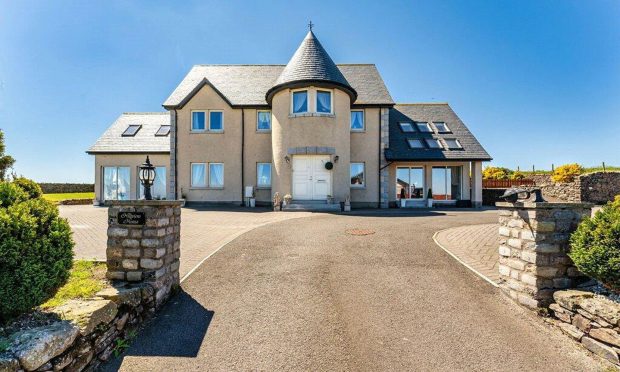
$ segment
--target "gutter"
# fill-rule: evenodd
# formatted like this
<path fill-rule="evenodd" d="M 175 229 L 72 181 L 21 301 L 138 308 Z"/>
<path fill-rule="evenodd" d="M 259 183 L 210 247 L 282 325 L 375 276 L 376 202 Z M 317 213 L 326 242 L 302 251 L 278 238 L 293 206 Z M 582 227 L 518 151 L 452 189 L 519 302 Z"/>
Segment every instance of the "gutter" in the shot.
<path fill-rule="evenodd" d="M 174 109 L 174 126 L 175 124 L 174 133 L 174 175 L 175 181 L 174 196 L 175 200 L 178 200 L 178 187 L 179 183 L 178 176 L 178 116 L 177 109 Z"/>
<path fill-rule="evenodd" d="M 245 114 L 244 116 L 245 110 L 243 109 L 241 110 L 242 116 L 241 125 L 242 129 L 241 136 L 241 206 L 245 205 L 244 204 L 244 194 L 245 196 L 244 189 L 245 185 L 244 178 L 244 164 L 245 142 Z"/>

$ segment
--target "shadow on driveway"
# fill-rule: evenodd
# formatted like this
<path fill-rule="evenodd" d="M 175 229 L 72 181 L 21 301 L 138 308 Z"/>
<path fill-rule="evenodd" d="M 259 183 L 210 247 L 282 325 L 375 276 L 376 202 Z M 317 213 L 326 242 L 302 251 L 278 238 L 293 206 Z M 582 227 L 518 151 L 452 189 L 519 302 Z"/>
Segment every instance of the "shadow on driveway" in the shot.
<path fill-rule="evenodd" d="M 107 363 L 101 366 L 102 371 L 118 371 L 125 357 L 139 356 L 188 357 L 196 357 L 215 312 L 206 309 L 185 291 L 181 290 L 165 304 L 156 317 L 147 322 L 145 328 L 138 332 L 138 336 L 124 353 L 117 358 L 112 357 Z M 180 327 L 185 331 L 179 332 Z"/>

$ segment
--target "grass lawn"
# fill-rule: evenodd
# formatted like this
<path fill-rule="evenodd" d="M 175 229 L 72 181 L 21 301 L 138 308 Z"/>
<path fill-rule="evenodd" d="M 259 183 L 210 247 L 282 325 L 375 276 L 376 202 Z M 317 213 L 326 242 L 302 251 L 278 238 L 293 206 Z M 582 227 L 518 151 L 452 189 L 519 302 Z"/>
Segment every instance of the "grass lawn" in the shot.
<path fill-rule="evenodd" d="M 105 274 L 106 272 L 106 263 L 102 262 L 89 261 L 85 260 L 76 260 L 70 272 L 70 276 L 66 284 L 60 288 L 53 298 L 41 305 L 42 308 L 49 308 L 61 305 L 67 301 L 73 299 L 89 298 L 106 286 Z"/>
<path fill-rule="evenodd" d="M 65 200 L 74 199 L 94 199 L 95 195 L 94 196 L 94 192 L 88 192 L 84 193 L 64 193 L 48 194 L 44 194 L 43 197 L 48 200 L 51 201 L 57 202 Z"/>

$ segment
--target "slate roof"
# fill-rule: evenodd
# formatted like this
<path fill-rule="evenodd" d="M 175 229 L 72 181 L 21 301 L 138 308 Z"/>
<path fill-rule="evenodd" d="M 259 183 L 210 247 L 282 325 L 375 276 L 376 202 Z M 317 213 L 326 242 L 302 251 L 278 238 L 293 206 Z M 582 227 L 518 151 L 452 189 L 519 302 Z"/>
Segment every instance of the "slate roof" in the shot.
<path fill-rule="evenodd" d="M 266 98 L 269 103 L 273 94 L 279 90 L 297 83 L 316 82 L 334 84 L 341 87 L 349 93 L 354 101 L 357 94 L 316 37 L 314 33 L 310 30 L 296 51 L 275 82 L 273 87 L 266 94 Z"/>
<path fill-rule="evenodd" d="M 493 159 L 480 144 L 474 136 L 447 103 L 432 103 L 422 104 L 397 104 L 389 111 L 389 148 L 384 151 L 387 161 L 399 161 L 462 160 L 474 160 L 489 161 Z M 432 149 L 428 148 L 420 149 L 409 148 L 408 139 L 424 139 L 431 138 L 439 139 L 445 149 Z M 415 132 L 403 132 L 400 127 L 399 122 L 408 122 L 413 124 L 417 122 L 429 122 L 434 133 L 423 133 L 414 128 Z M 447 150 L 444 139 L 458 139 L 463 149 Z M 445 122 L 451 131 L 450 133 L 438 133 L 432 122 Z"/>
<path fill-rule="evenodd" d="M 170 116 L 168 112 L 151 112 L 149 113 L 124 113 L 115 120 L 114 122 L 104 133 L 86 152 L 90 154 L 103 153 L 170 153 L 170 136 L 155 136 L 155 134 L 161 126 L 170 124 Z M 122 136 L 122 133 L 126 130 L 128 126 L 133 124 L 137 124 L 142 126 L 135 136 L 129 137 Z"/>
<path fill-rule="evenodd" d="M 163 104 L 164 108 L 181 108 L 204 84 L 210 84 L 232 106 L 268 106 L 266 99 L 266 92 L 272 88 L 284 69 L 286 65 L 195 65 Z M 375 65 L 371 64 L 338 64 L 337 67 L 348 82 L 357 93 L 356 105 L 393 105 L 394 103 Z"/>

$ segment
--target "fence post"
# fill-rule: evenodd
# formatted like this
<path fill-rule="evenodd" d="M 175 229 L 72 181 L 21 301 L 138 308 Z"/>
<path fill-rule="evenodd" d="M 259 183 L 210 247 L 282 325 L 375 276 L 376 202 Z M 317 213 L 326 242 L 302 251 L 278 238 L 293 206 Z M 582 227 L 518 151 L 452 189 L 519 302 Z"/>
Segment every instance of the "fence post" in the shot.
<path fill-rule="evenodd" d="M 605 162 L 602 162 L 603 171 L 605 174 L 606 171 Z"/>

